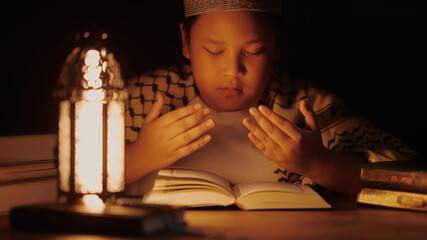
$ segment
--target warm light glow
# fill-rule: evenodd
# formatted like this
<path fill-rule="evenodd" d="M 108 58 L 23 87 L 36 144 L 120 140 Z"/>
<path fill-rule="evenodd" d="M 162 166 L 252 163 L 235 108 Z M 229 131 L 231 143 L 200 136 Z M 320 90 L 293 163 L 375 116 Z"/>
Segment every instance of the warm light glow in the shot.
<path fill-rule="evenodd" d="M 70 109 L 70 102 L 65 100 L 60 102 L 60 109 L 58 131 L 58 137 L 59 141 L 58 146 L 58 166 L 60 182 L 59 188 L 63 191 L 68 192 L 70 191 L 69 183 L 70 169 L 70 113 L 69 115 Z"/>
<path fill-rule="evenodd" d="M 105 205 L 103 201 L 96 195 L 84 195 L 82 199 L 84 206 L 91 212 L 101 212 L 105 209 Z"/>
<path fill-rule="evenodd" d="M 86 53 L 84 63 L 85 61 L 85 65 L 82 69 L 83 73 L 83 77 L 86 81 L 85 85 L 89 88 L 93 88 L 97 89 L 102 87 L 102 80 L 100 79 L 102 70 L 106 71 L 105 70 L 104 64 L 102 64 L 101 57 L 101 53 L 97 50 L 90 50 Z"/>
<path fill-rule="evenodd" d="M 87 90 L 82 92 L 82 97 L 83 99 L 91 102 L 96 101 L 101 101 L 105 98 L 105 94 L 104 90 L 100 89 L 96 89 L 98 90 Z"/>
<path fill-rule="evenodd" d="M 98 79 L 99 79 L 100 74 L 102 70 L 103 69 L 99 66 L 96 67 L 92 66 L 88 66 L 86 72 L 83 77 L 87 80 L 90 81 L 94 81 Z"/>
<path fill-rule="evenodd" d="M 97 66 L 99 65 L 100 57 L 100 52 L 97 50 L 95 50 L 91 49 L 93 50 L 88 50 L 85 56 L 85 64 L 88 66 Z"/>
<path fill-rule="evenodd" d="M 115 193 L 124 191 L 125 187 L 124 176 L 124 159 L 125 139 L 124 134 L 125 124 L 124 120 L 125 102 L 128 96 L 120 72 L 120 66 L 115 61 L 112 54 L 107 52 L 106 47 L 98 48 L 98 44 L 92 48 L 75 48 L 67 58 L 60 76 L 57 95 L 61 101 L 59 105 L 58 140 L 58 150 L 59 190 L 68 200 L 72 202 L 86 195 L 98 195 L 106 198 L 110 197 Z M 97 209 L 103 209 L 95 206 L 103 205 L 102 201 L 96 196 L 83 197 L 88 208 Z M 108 34 L 103 34 L 102 36 L 97 35 L 93 37 L 106 39 Z M 85 32 L 83 37 L 88 38 L 92 37 L 89 32 Z"/>
<path fill-rule="evenodd" d="M 118 192 L 124 190 L 124 145 L 125 142 L 124 137 L 124 103 L 121 101 L 111 101 L 108 106 L 108 138 L 107 145 L 108 143 L 107 162 L 107 191 L 112 192 Z"/>
<path fill-rule="evenodd" d="M 102 114 L 103 102 L 93 102 L 81 101 L 76 103 L 75 112 L 76 117 L 75 122 L 75 182 L 76 180 L 75 191 L 78 193 L 102 193 L 102 121 Z"/>
<path fill-rule="evenodd" d="M 106 57 L 107 56 L 107 52 L 106 48 L 102 48 L 101 51 L 101 55 L 102 57 Z M 104 63 L 106 63 L 105 61 Z M 104 70 L 105 72 L 105 69 Z"/>

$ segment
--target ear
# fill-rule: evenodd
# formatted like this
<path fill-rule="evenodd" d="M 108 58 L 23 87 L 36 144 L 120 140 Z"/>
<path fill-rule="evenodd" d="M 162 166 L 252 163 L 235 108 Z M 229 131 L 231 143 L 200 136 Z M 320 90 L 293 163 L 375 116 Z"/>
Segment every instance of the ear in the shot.
<path fill-rule="evenodd" d="M 191 59 L 189 48 L 189 47 L 186 40 L 186 34 L 183 30 L 183 25 L 184 24 L 180 23 L 180 27 L 182 43 L 182 52 L 184 57 L 188 59 Z"/>

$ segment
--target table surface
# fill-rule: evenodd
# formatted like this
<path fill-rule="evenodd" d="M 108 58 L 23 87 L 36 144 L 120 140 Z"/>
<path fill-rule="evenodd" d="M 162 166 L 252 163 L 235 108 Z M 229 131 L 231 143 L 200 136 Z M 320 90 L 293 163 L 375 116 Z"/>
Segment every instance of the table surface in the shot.
<path fill-rule="evenodd" d="M 184 217 L 190 231 L 194 230 L 195 234 L 160 233 L 147 237 L 127 237 L 91 235 L 39 232 L 29 232 L 15 231 L 10 228 L 8 216 L 0 216 L 0 239 L 4 240 L 13 239 L 59 239 L 63 240 L 68 239 L 102 240 L 109 239 L 242 239 L 353 239 L 373 239 L 377 240 L 384 239 L 390 240 L 395 239 L 427 239 L 427 213 L 407 210 L 358 205 L 355 200 L 342 196 L 327 198 L 333 207 L 329 210 L 295 210 L 253 211 L 231 210 L 188 210 L 184 212 Z"/>

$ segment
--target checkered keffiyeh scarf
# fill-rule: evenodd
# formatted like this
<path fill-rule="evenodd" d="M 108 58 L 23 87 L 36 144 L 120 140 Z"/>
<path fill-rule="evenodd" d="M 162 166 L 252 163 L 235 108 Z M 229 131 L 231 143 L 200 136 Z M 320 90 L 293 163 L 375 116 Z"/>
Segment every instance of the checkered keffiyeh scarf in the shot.
<path fill-rule="evenodd" d="M 400 160 L 409 159 L 417 155 L 400 141 L 389 134 L 378 129 L 369 122 L 352 114 L 335 95 L 323 91 L 303 81 L 290 77 L 272 77 L 264 99 L 260 101 L 278 114 L 302 127 L 305 123 L 303 116 L 299 110 L 299 101 L 306 99 L 309 106 L 313 109 L 320 127 L 324 146 L 332 150 L 361 156 L 372 162 Z M 165 104 L 161 112 L 162 114 L 184 106 L 197 95 L 197 88 L 192 77 L 190 65 L 157 70 L 143 74 L 129 81 L 128 86 L 130 96 L 126 105 L 126 143 L 135 142 L 145 117 L 155 100 L 156 92 L 160 91 L 165 94 Z M 278 181 L 309 185 L 313 185 L 313 181 L 304 176 L 280 168 L 271 160 L 272 169 L 277 177 Z"/>

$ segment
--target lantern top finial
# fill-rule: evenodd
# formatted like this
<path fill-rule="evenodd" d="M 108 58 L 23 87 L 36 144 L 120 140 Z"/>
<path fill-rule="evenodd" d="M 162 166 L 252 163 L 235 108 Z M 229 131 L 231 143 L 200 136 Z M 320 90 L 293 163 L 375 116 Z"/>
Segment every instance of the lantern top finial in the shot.
<path fill-rule="evenodd" d="M 113 54 L 108 50 L 107 45 L 108 34 L 106 32 L 98 30 L 99 31 L 83 31 L 76 34 L 76 46 L 67 57 L 63 65 L 57 84 L 56 97 L 60 99 L 67 99 L 82 96 L 81 91 L 86 90 L 94 90 L 101 89 L 107 92 L 110 90 L 120 90 L 124 88 L 124 81 L 121 76 L 120 66 L 115 59 Z"/>

